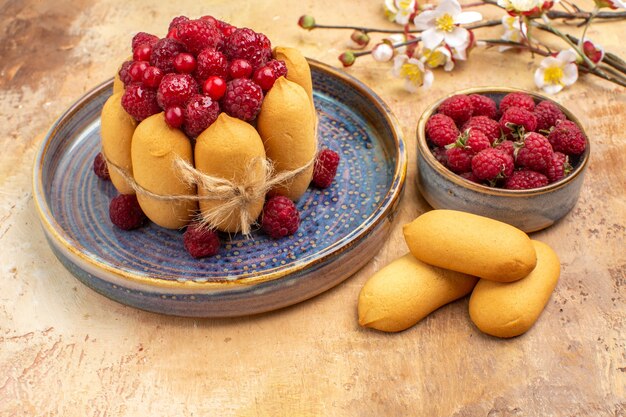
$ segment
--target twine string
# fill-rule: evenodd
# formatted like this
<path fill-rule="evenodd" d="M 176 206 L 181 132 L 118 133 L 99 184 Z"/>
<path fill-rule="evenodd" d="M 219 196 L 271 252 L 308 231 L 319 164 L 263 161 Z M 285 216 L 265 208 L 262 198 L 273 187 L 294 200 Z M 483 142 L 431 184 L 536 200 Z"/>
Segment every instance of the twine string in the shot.
<path fill-rule="evenodd" d="M 244 174 L 237 182 L 203 173 L 188 162 L 178 156 L 173 161 L 174 168 L 184 183 L 190 186 L 194 185 L 204 190 L 203 195 L 193 194 L 185 194 L 167 195 L 155 193 L 138 184 L 132 174 L 124 168 L 114 163 L 102 152 L 108 168 L 112 169 L 124 179 L 136 193 L 141 194 L 160 201 L 222 201 L 222 203 L 201 212 L 198 221 L 202 227 L 214 229 L 217 224 L 222 225 L 231 215 L 235 210 L 239 210 L 239 228 L 244 235 L 249 235 L 251 231 L 251 226 L 256 220 L 250 213 L 252 203 L 265 196 L 268 191 L 278 185 L 284 184 L 311 167 L 315 161 L 315 156 L 301 167 L 292 170 L 276 173 L 272 162 L 262 157 L 252 158 L 244 170 Z M 258 164 L 261 164 L 261 174 L 257 175 Z"/>

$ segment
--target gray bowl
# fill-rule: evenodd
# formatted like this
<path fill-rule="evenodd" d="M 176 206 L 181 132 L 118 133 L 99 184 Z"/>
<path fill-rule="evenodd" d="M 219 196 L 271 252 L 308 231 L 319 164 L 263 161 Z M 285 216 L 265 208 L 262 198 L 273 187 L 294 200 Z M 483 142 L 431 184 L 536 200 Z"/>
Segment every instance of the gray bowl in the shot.
<path fill-rule="evenodd" d="M 473 213 L 508 223 L 528 233 L 540 230 L 550 226 L 569 212 L 574 206 L 578 198 L 583 181 L 585 170 L 589 159 L 590 145 L 588 137 L 585 152 L 573 162 L 574 169 L 569 175 L 558 181 L 543 187 L 527 190 L 511 190 L 489 187 L 469 181 L 452 172 L 436 160 L 429 148 L 426 139 L 425 126 L 428 119 L 448 96 L 430 105 L 420 118 L 417 128 L 418 164 L 417 183 L 418 189 L 429 204 L 435 209 L 453 209 Z M 583 126 L 571 112 L 548 97 L 537 93 L 505 87 L 482 87 L 457 91 L 449 95 L 464 94 L 482 94 L 490 97 L 498 103 L 504 95 L 513 92 L 523 92 L 533 97 L 536 101 L 547 100 L 557 105 L 569 119 L 575 123 L 584 132 Z"/>

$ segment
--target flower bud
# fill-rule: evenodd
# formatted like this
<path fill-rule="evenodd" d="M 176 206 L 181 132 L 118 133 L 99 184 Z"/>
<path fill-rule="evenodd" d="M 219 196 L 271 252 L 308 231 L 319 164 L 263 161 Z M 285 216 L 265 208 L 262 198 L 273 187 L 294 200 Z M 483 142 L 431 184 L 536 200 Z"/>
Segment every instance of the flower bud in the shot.
<path fill-rule="evenodd" d="M 303 15 L 299 18 L 298 23 L 298 25 L 304 29 L 311 30 L 315 28 L 316 24 L 314 17 L 313 17 L 309 15 Z"/>
<path fill-rule="evenodd" d="M 340 60 L 344 67 L 348 67 L 353 65 L 356 59 L 356 58 L 353 52 L 348 51 L 343 53 L 337 58 Z"/>
<path fill-rule="evenodd" d="M 376 45 L 373 49 L 371 54 L 374 60 L 380 62 L 388 62 L 393 58 L 394 54 L 394 49 L 388 42 L 383 42 Z"/>
<path fill-rule="evenodd" d="M 370 39 L 369 35 L 368 34 L 364 32 L 359 30 L 355 30 L 351 35 L 351 42 L 352 40 L 354 46 L 356 46 L 356 49 L 361 49 L 365 47 L 369 43 Z"/>
<path fill-rule="evenodd" d="M 595 64 L 601 61 L 604 57 L 604 51 L 602 47 L 593 43 L 593 42 L 589 40 L 585 40 L 582 45 L 583 53 Z"/>

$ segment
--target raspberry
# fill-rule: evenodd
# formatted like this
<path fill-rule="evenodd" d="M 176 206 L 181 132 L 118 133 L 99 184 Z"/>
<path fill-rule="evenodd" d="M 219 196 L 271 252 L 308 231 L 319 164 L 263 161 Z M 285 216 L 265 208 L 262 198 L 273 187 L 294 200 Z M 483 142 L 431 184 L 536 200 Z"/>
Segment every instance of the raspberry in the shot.
<path fill-rule="evenodd" d="M 183 107 L 193 94 L 198 93 L 198 86 L 194 78 L 188 74 L 183 74 L 169 73 L 164 76 L 158 89 L 157 97 L 159 106 L 164 109 L 174 106 L 179 106 Z"/>
<path fill-rule="evenodd" d="M 515 151 L 515 145 L 513 141 L 507 140 L 503 140 L 503 141 L 497 144 L 494 148 L 499 150 L 510 155 L 512 157 L 514 157 Z"/>
<path fill-rule="evenodd" d="M 201 17 L 200 17 L 199 21 L 200 20 L 206 21 L 213 25 L 217 26 L 218 19 L 210 15 L 206 15 Z"/>
<path fill-rule="evenodd" d="M 505 180 L 504 185 L 504 189 L 511 189 L 515 190 L 526 189 L 538 188 L 544 186 L 548 184 L 548 178 L 544 175 L 538 172 L 530 170 L 518 170 L 513 172 L 511 176 Z"/>
<path fill-rule="evenodd" d="M 548 136 L 548 139 L 555 151 L 561 152 L 570 155 L 580 155 L 585 151 L 586 145 L 586 139 L 583 133 L 574 122 L 567 120 L 562 120 L 557 123 L 555 127 Z"/>
<path fill-rule="evenodd" d="M 263 99 L 263 95 L 261 87 L 254 83 L 252 80 L 244 78 L 238 78 L 227 83 L 226 92 L 223 99 L 223 110 L 229 115 L 245 121 L 250 121 L 254 120 L 260 110 Z"/>
<path fill-rule="evenodd" d="M 535 108 L 534 113 L 537 119 L 537 131 L 544 130 L 548 130 L 556 125 L 557 121 L 562 120 L 566 120 L 566 117 L 557 105 L 549 101 L 541 101 Z"/>
<path fill-rule="evenodd" d="M 510 137 L 521 137 L 525 133 L 535 131 L 537 126 L 537 119 L 533 113 L 520 107 L 509 107 L 503 114 L 500 120 L 500 126 L 504 134 Z"/>
<path fill-rule="evenodd" d="M 106 161 L 102 153 L 98 153 L 94 159 L 93 164 L 93 168 L 94 172 L 97 176 L 103 180 L 110 180 L 110 176 L 107 165 Z"/>
<path fill-rule="evenodd" d="M 161 109 L 157 101 L 157 94 L 156 92 L 145 87 L 137 83 L 127 86 L 121 100 L 123 108 L 133 117 L 138 121 L 141 121 L 148 117 L 161 111 Z"/>
<path fill-rule="evenodd" d="M 473 116 L 484 116 L 491 119 L 495 119 L 498 111 L 496 104 L 494 100 L 486 96 L 478 94 L 470 94 L 469 97 L 471 101 L 473 109 Z"/>
<path fill-rule="evenodd" d="M 446 115 L 452 118 L 457 125 L 457 126 L 461 126 L 468 120 L 469 120 L 473 113 L 472 101 L 467 95 L 455 95 L 444 100 L 438 108 L 438 112 Z"/>
<path fill-rule="evenodd" d="M 188 101 L 184 113 L 185 117 L 184 128 L 185 133 L 190 137 L 195 138 L 214 122 L 219 115 L 220 109 L 218 102 L 213 100 L 207 96 L 196 94 Z"/>
<path fill-rule="evenodd" d="M 185 45 L 188 50 L 196 55 L 204 49 L 207 48 L 213 48 L 218 49 L 222 47 L 224 40 L 222 34 L 216 26 L 205 20 L 191 20 L 178 24 L 175 29 L 176 31 L 176 38 Z"/>
<path fill-rule="evenodd" d="M 546 175 L 550 183 L 555 182 L 565 177 L 573 169 L 569 162 L 568 156 L 560 152 L 554 152 L 552 157 L 547 166 Z"/>
<path fill-rule="evenodd" d="M 131 83 L 132 82 L 132 78 L 130 74 L 130 68 L 134 62 L 135 61 L 128 60 L 130 61 L 126 61 L 122 64 L 118 73 L 119 76 L 121 81 L 123 82 L 125 86 Z"/>
<path fill-rule="evenodd" d="M 500 124 L 496 121 L 485 116 L 473 116 L 462 126 L 462 131 L 466 131 L 468 129 L 477 130 L 485 134 L 489 140 L 492 144 L 500 138 L 502 134 Z"/>
<path fill-rule="evenodd" d="M 288 69 L 284 61 L 280 60 L 273 59 L 269 61 L 268 61 L 266 65 L 266 66 L 271 68 L 274 72 L 276 79 L 277 79 L 281 76 L 287 76 Z"/>
<path fill-rule="evenodd" d="M 477 178 L 481 180 L 485 180 L 493 182 L 500 178 L 504 178 L 508 177 L 513 173 L 514 167 L 514 162 L 513 157 L 499 150 L 493 148 L 489 148 L 477 153 L 472 160 L 472 171 Z"/>
<path fill-rule="evenodd" d="M 228 72 L 229 63 L 225 55 L 222 53 L 212 48 L 208 48 L 201 51 L 197 58 L 197 63 L 196 76 L 199 81 L 203 81 L 207 79 L 211 76 L 217 76 L 226 79 Z"/>
<path fill-rule="evenodd" d="M 261 220 L 262 229 L 272 238 L 277 239 L 294 234 L 298 229 L 300 222 L 300 216 L 294 203 L 289 198 L 282 196 L 274 196 L 267 201 L 263 209 Z"/>
<path fill-rule="evenodd" d="M 247 28 L 241 28 L 236 30 L 230 35 L 225 44 L 224 50 L 226 55 L 230 60 L 239 59 L 244 59 L 250 62 L 254 70 L 266 64 L 271 58 L 271 44 L 268 38 L 264 35 Z"/>
<path fill-rule="evenodd" d="M 448 168 L 454 172 L 459 174 L 471 171 L 472 167 L 472 158 L 474 154 L 472 151 L 463 147 L 453 147 L 446 150 L 447 164 Z"/>
<path fill-rule="evenodd" d="M 477 130 L 469 129 L 461 134 L 455 142 L 446 146 L 447 149 L 446 154 L 449 168 L 456 173 L 461 173 L 471 171 L 471 160 L 474 155 L 480 151 L 491 147 L 491 143 L 485 134 Z"/>
<path fill-rule="evenodd" d="M 464 178 L 469 181 L 476 183 L 480 183 L 481 182 L 479 178 L 476 177 L 472 171 L 468 171 L 470 172 L 465 172 L 459 175 L 463 178 Z"/>
<path fill-rule="evenodd" d="M 330 186 L 333 180 L 336 175 L 338 166 L 340 161 L 340 157 L 338 153 L 329 149 L 322 149 L 317 155 L 315 161 L 312 182 L 317 188 L 326 188 Z"/>
<path fill-rule="evenodd" d="M 460 134 L 455 142 L 446 146 L 448 149 L 456 147 L 457 148 L 463 148 L 471 152 L 472 155 L 484 149 L 491 147 L 491 143 L 488 138 L 485 134 L 478 130 L 468 129 Z"/>
<path fill-rule="evenodd" d="M 467 148 L 474 154 L 491 147 L 491 143 L 488 137 L 482 132 L 478 130 L 474 130 L 470 129 L 461 135 L 461 141 L 464 145 Z"/>
<path fill-rule="evenodd" d="M 215 231 L 206 228 L 197 223 L 191 223 L 187 228 L 183 235 L 183 240 L 184 246 L 188 253 L 195 258 L 201 258 L 215 255 L 219 252 L 220 242 L 218 235 Z"/>
<path fill-rule="evenodd" d="M 143 225 L 146 220 L 146 217 L 138 203 L 136 195 L 132 194 L 120 194 L 111 200 L 109 207 L 109 216 L 112 223 L 116 226 L 123 230 L 130 230 L 135 229 Z"/>
<path fill-rule="evenodd" d="M 216 26 L 220 31 L 225 38 L 231 35 L 237 28 L 223 21 L 219 20 L 212 16 L 208 15 L 199 18 L 208 22 Z"/>
<path fill-rule="evenodd" d="M 553 150 L 547 138 L 538 133 L 530 132 L 524 136 L 522 144 L 516 151 L 516 156 L 515 160 L 517 165 L 521 167 L 525 167 L 531 170 L 541 172 L 545 172 L 548 164 L 551 159 L 553 154 Z"/>
<path fill-rule="evenodd" d="M 444 166 L 447 166 L 448 163 L 447 158 L 447 151 L 448 150 L 443 147 L 436 147 L 431 150 L 431 151 L 436 160 Z"/>
<path fill-rule="evenodd" d="M 459 132 L 453 120 L 449 116 L 439 113 L 431 116 L 426 123 L 425 129 L 427 136 L 432 143 L 437 146 L 443 147 L 451 143 L 455 142 L 459 134 Z"/>
<path fill-rule="evenodd" d="M 187 52 L 185 45 L 175 39 L 169 38 L 165 38 L 160 40 L 153 46 L 150 58 L 150 65 L 159 68 L 164 73 L 175 72 L 174 64 L 174 60 L 177 55 L 182 52 Z"/>
<path fill-rule="evenodd" d="M 133 53 L 139 46 L 145 45 L 148 46 L 152 46 L 156 44 L 159 40 L 157 36 L 143 32 L 139 32 L 133 37 L 132 42 L 132 49 Z"/>
<path fill-rule="evenodd" d="M 230 24 L 220 20 L 216 20 L 216 25 L 223 35 L 225 39 L 226 38 L 227 38 L 238 29 L 234 26 Z"/>
<path fill-rule="evenodd" d="M 170 23 L 168 28 L 168 32 L 171 31 L 176 28 L 181 24 L 187 22 L 191 20 L 188 17 L 184 16 L 177 16 L 179 17 L 175 17 Z"/>
<path fill-rule="evenodd" d="M 510 93 L 503 97 L 500 103 L 500 110 L 503 114 L 509 107 L 517 107 L 522 108 L 530 112 L 534 111 L 535 105 L 533 98 L 527 94 L 515 92 L 516 93 Z"/>

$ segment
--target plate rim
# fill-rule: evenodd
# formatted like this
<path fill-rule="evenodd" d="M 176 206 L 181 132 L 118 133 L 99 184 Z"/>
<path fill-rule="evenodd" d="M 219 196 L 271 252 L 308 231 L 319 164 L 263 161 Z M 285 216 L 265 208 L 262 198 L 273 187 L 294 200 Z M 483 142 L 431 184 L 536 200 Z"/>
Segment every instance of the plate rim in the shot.
<path fill-rule="evenodd" d="M 43 166 L 47 152 L 55 135 L 67 121 L 95 97 L 102 94 L 103 90 L 111 88 L 113 83 L 112 78 L 99 84 L 87 92 L 70 106 L 54 123 L 39 146 L 33 163 L 33 198 L 39 219 L 45 232 L 60 251 L 85 263 L 90 269 L 112 275 L 116 279 L 153 289 L 171 289 L 191 291 L 228 291 L 236 288 L 253 286 L 303 272 L 325 263 L 347 251 L 356 243 L 362 240 L 375 228 L 395 211 L 401 198 L 406 178 L 408 163 L 407 147 L 404 141 L 402 129 L 398 120 L 386 103 L 371 89 L 352 75 L 316 60 L 307 58 L 311 68 L 336 78 L 363 94 L 384 118 L 392 134 L 394 149 L 397 153 L 394 170 L 390 185 L 382 199 L 383 204 L 363 222 L 367 227 L 356 227 L 338 241 L 315 254 L 313 259 L 306 262 L 298 262 L 288 267 L 268 273 L 262 273 L 255 276 L 206 282 L 170 280 L 152 276 L 137 274 L 133 271 L 101 262 L 91 257 L 72 244 L 65 231 L 56 220 L 47 204 L 43 184 Z M 110 278 L 97 274 L 98 278 L 110 281 Z"/>

